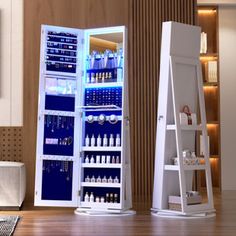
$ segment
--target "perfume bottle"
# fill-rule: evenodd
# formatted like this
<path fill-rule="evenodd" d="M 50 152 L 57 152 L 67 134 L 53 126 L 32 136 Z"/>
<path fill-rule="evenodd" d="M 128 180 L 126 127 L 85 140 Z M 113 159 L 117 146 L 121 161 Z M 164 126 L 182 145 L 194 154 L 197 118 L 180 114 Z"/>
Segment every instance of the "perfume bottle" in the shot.
<path fill-rule="evenodd" d="M 97 155 L 96 158 L 96 163 L 99 164 L 100 162 L 100 155 Z"/>
<path fill-rule="evenodd" d="M 110 193 L 110 201 L 112 204 L 114 200 L 113 197 L 113 193 Z"/>
<path fill-rule="evenodd" d="M 94 175 L 93 175 L 91 179 L 91 182 L 94 182 L 92 183 L 96 182 Z"/>
<path fill-rule="evenodd" d="M 113 183 L 113 180 L 111 176 L 108 178 L 108 183 Z"/>
<path fill-rule="evenodd" d="M 106 156 L 104 155 L 102 155 L 102 158 L 101 163 L 104 164 L 105 164 Z"/>
<path fill-rule="evenodd" d="M 105 175 L 102 180 L 102 183 L 107 183 L 107 179 Z"/>
<path fill-rule="evenodd" d="M 90 182 L 90 179 L 88 175 L 87 176 L 85 179 L 85 182 Z"/>
<path fill-rule="evenodd" d="M 101 145 L 101 140 L 100 133 L 97 138 L 97 146 L 100 147 Z"/>
<path fill-rule="evenodd" d="M 92 154 L 90 161 L 90 163 L 94 163 L 95 161 L 93 156 Z"/>
<path fill-rule="evenodd" d="M 109 156 L 108 154 L 106 157 L 106 163 L 109 164 L 110 164 L 111 158 L 110 154 Z"/>
<path fill-rule="evenodd" d="M 105 202 L 105 198 L 103 197 L 101 197 L 100 202 L 103 203 Z"/>
<path fill-rule="evenodd" d="M 94 73 L 91 73 L 91 83 L 95 83 Z"/>
<path fill-rule="evenodd" d="M 87 78 L 86 82 L 89 83 L 90 83 L 90 73 L 87 73 Z"/>
<path fill-rule="evenodd" d="M 89 202 L 89 196 L 87 191 L 84 198 L 85 203 L 86 202 Z"/>
<path fill-rule="evenodd" d="M 94 196 L 92 191 L 89 198 L 89 202 L 94 202 Z"/>
<path fill-rule="evenodd" d="M 98 203 L 100 202 L 100 198 L 98 197 L 96 197 L 95 202 Z"/>
<path fill-rule="evenodd" d="M 109 146 L 112 147 L 114 146 L 114 141 L 113 134 L 110 134 L 109 142 Z"/>
<path fill-rule="evenodd" d="M 108 135 L 104 134 L 103 143 L 104 148 L 105 147 L 109 145 L 108 144 L 107 136 Z"/>
<path fill-rule="evenodd" d="M 87 156 L 86 154 L 85 163 L 89 163 L 89 159 L 88 154 Z"/>
<path fill-rule="evenodd" d="M 94 147 L 95 145 L 95 139 L 94 134 L 92 134 L 91 141 L 91 147 Z"/>
<path fill-rule="evenodd" d="M 115 156 L 112 156 L 112 164 L 115 164 L 116 163 Z"/>
<path fill-rule="evenodd" d="M 118 203 L 118 194 L 114 194 L 114 203 Z"/>
<path fill-rule="evenodd" d="M 109 203 L 110 201 L 109 193 L 106 193 L 106 200 L 105 198 L 106 203 Z"/>
<path fill-rule="evenodd" d="M 116 136 L 116 144 L 117 148 L 119 146 L 121 146 L 121 144 L 120 135 L 118 133 Z"/>
<path fill-rule="evenodd" d="M 119 164 L 120 162 L 119 156 L 116 156 L 116 163 Z"/>
<path fill-rule="evenodd" d="M 90 143 L 89 135 L 87 133 L 85 140 L 85 146 L 88 147 Z"/>
<path fill-rule="evenodd" d="M 102 181 L 100 176 L 98 176 L 97 181 L 97 183 L 101 183 Z"/>
<path fill-rule="evenodd" d="M 117 176 L 115 176 L 114 181 L 114 183 L 119 183 L 119 180 Z"/>

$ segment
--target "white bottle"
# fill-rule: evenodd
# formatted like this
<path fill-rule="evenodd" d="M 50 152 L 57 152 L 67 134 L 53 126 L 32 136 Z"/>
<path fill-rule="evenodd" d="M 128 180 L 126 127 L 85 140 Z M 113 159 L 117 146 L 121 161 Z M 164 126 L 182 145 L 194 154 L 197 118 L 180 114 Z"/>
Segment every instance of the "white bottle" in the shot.
<path fill-rule="evenodd" d="M 88 154 L 85 159 L 85 163 L 89 163 L 89 159 Z"/>
<path fill-rule="evenodd" d="M 99 164 L 100 162 L 100 155 L 97 155 L 96 158 L 96 163 Z"/>
<path fill-rule="evenodd" d="M 119 156 L 116 156 L 116 163 L 119 164 L 120 163 L 120 159 Z"/>
<path fill-rule="evenodd" d="M 103 197 L 101 197 L 100 202 L 103 203 L 105 202 L 105 198 Z"/>
<path fill-rule="evenodd" d="M 89 196 L 87 191 L 84 198 L 85 203 L 86 202 L 89 202 Z"/>
<path fill-rule="evenodd" d="M 90 179 L 88 175 L 87 176 L 85 179 L 85 182 L 90 182 Z"/>
<path fill-rule="evenodd" d="M 115 164 L 116 163 L 115 156 L 112 156 L 112 164 Z"/>
<path fill-rule="evenodd" d="M 100 176 L 98 176 L 97 181 L 97 183 L 101 183 L 102 181 Z"/>
<path fill-rule="evenodd" d="M 88 135 L 87 133 L 85 140 L 85 145 L 87 148 L 90 144 L 90 140 Z"/>
<path fill-rule="evenodd" d="M 95 161 L 93 156 L 92 154 L 90 161 L 90 163 L 94 163 Z"/>
<path fill-rule="evenodd" d="M 94 83 L 95 82 L 94 73 L 91 73 L 91 83 Z"/>
<path fill-rule="evenodd" d="M 110 154 L 109 156 L 108 154 L 106 157 L 106 163 L 109 164 L 110 164 L 111 158 Z"/>
<path fill-rule="evenodd" d="M 91 141 L 91 147 L 94 147 L 95 145 L 95 139 L 94 134 L 92 134 Z"/>
<path fill-rule="evenodd" d="M 90 182 L 95 183 L 96 181 L 94 175 L 93 175 Z"/>
<path fill-rule="evenodd" d="M 119 180 L 117 176 L 116 176 L 113 182 L 115 183 L 119 183 Z"/>
<path fill-rule="evenodd" d="M 89 202 L 94 202 L 94 196 L 92 191 L 89 198 Z"/>
<path fill-rule="evenodd" d="M 104 164 L 105 164 L 106 158 L 106 156 L 104 155 L 102 155 L 101 163 Z"/>
<path fill-rule="evenodd" d="M 100 202 L 100 198 L 98 197 L 96 197 L 95 201 L 97 202 L 95 203 L 99 203 Z"/>
<path fill-rule="evenodd" d="M 109 142 L 109 146 L 112 147 L 114 146 L 114 139 L 113 134 L 110 134 Z"/>
<path fill-rule="evenodd" d="M 90 73 L 87 73 L 87 81 L 85 82 L 90 83 Z"/>
<path fill-rule="evenodd" d="M 108 142 L 107 135 L 105 133 L 104 135 L 103 141 L 103 145 L 104 147 L 108 146 Z"/>
<path fill-rule="evenodd" d="M 102 183 L 107 183 L 107 179 L 105 175 L 102 180 Z"/>
<path fill-rule="evenodd" d="M 100 147 L 101 145 L 101 140 L 100 133 L 97 138 L 97 146 Z"/>
<path fill-rule="evenodd" d="M 117 147 L 121 146 L 121 144 L 120 135 L 118 133 L 116 136 L 116 145 Z"/>
<path fill-rule="evenodd" d="M 110 176 L 108 180 L 108 183 L 113 183 L 113 180 L 111 176 Z"/>

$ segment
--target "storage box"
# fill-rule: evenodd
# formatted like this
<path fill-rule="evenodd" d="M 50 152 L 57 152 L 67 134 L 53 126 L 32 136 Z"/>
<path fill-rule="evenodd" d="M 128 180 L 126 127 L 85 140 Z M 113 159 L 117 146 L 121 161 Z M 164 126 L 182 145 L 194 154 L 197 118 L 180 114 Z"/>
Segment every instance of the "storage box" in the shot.
<path fill-rule="evenodd" d="M 181 197 L 179 196 L 169 196 L 168 201 L 169 209 L 172 210 L 181 211 L 182 207 L 181 209 Z M 190 205 L 201 204 L 202 200 L 202 199 L 201 195 L 195 195 L 191 196 L 187 196 L 186 198 L 187 200 L 187 205 Z"/>

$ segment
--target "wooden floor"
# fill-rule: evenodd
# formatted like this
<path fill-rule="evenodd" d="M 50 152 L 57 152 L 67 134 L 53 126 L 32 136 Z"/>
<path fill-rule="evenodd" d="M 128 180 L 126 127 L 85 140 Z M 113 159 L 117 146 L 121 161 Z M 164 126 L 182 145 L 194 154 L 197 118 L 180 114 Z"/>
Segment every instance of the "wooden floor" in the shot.
<path fill-rule="evenodd" d="M 223 194 L 215 196 L 215 205 L 217 212 L 216 218 L 191 220 L 161 218 L 150 215 L 150 211 L 148 210 L 148 206 L 140 205 L 135 207 L 137 214 L 133 216 L 119 217 L 104 217 L 78 216 L 73 213 L 73 209 L 55 208 L 38 208 L 30 206 L 24 206 L 22 211 L 8 212 L 1 212 L 1 214 L 17 214 L 21 216 L 21 219 L 16 229 L 14 236 L 26 236 L 41 235 L 45 236 L 50 235 L 61 236 L 71 235 L 82 236 L 114 236 L 145 235 L 178 236 L 176 235 L 207 236 L 211 235 L 218 236 L 236 236 L 236 192 L 227 192 Z"/>

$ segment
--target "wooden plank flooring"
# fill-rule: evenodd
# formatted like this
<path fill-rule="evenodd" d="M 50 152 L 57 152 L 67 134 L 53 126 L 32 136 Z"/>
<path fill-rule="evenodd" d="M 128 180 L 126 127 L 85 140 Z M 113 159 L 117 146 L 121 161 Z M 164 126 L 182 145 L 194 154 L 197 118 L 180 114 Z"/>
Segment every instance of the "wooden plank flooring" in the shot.
<path fill-rule="evenodd" d="M 78 216 L 73 213 L 74 209 L 56 208 L 38 208 L 27 205 L 23 207 L 22 211 L 1 212 L 1 214 L 17 214 L 22 216 L 15 232 L 14 236 L 32 236 L 36 235 L 51 236 L 71 235 L 82 236 L 119 236 L 123 235 L 128 236 L 133 235 L 137 236 L 142 235 L 148 236 L 151 235 L 155 236 L 159 235 L 164 236 L 176 235 L 207 236 L 211 235 L 218 236 L 236 236 L 236 192 L 227 192 L 222 195 L 215 196 L 215 203 L 217 214 L 215 218 L 208 219 L 186 220 L 160 218 L 150 215 L 149 209 L 149 205 L 139 205 L 135 207 L 138 213 L 134 216 L 118 217 L 104 217 Z"/>

